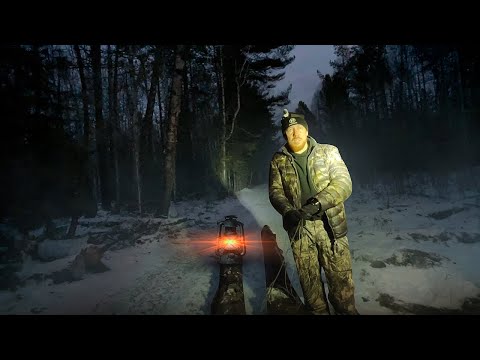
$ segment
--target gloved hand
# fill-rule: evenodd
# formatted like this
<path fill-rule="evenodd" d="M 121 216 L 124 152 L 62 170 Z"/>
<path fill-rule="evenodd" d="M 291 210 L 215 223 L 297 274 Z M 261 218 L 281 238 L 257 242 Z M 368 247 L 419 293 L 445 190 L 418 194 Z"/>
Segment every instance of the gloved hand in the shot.
<path fill-rule="evenodd" d="M 289 211 L 284 215 L 283 220 L 283 226 L 284 228 L 287 232 L 297 227 L 299 223 L 303 218 L 302 213 L 298 210 L 294 209 Z"/>
<path fill-rule="evenodd" d="M 320 217 L 322 211 L 321 207 L 321 203 L 315 197 L 311 197 L 302 207 L 300 210 L 303 215 L 304 218 L 309 219 L 313 217 L 315 215 L 319 217 Z"/>

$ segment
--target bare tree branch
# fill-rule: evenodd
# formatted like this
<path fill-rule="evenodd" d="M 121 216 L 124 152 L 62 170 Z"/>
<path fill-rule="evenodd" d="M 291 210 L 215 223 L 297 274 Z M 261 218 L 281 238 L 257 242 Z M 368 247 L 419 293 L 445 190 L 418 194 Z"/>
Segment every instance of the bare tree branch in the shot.
<path fill-rule="evenodd" d="M 237 117 L 240 110 L 241 104 L 240 93 L 240 89 L 245 83 L 247 78 L 248 72 L 248 65 L 247 56 L 245 56 L 245 58 L 240 70 L 238 74 L 235 79 L 236 84 L 237 98 L 237 105 L 236 109 L 232 118 L 231 127 L 229 134 L 226 138 L 227 142 L 231 137 L 233 133 L 236 117 Z M 250 45 L 248 46 L 247 47 L 247 54 L 250 49 Z M 235 71 L 236 69 L 236 62 L 235 64 Z"/>

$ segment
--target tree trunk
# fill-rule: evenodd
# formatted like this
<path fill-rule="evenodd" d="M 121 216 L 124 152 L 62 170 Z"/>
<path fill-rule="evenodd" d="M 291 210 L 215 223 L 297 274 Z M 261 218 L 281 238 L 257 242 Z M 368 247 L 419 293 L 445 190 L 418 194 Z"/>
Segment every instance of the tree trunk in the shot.
<path fill-rule="evenodd" d="M 236 108 L 231 120 L 231 125 L 230 132 L 226 138 L 226 142 L 232 137 L 235 126 L 235 122 L 241 108 L 241 98 L 240 91 L 241 87 L 245 84 L 247 77 L 248 73 L 247 56 L 245 55 L 244 61 L 240 69 L 237 68 L 237 65 L 235 61 L 235 78 L 236 100 Z M 250 47 L 251 46 L 247 46 L 247 53 Z"/>
<path fill-rule="evenodd" d="M 415 58 L 417 64 L 415 76 L 416 80 L 416 85 L 415 83 L 416 88 L 415 93 L 416 91 L 416 102 L 417 102 L 416 106 L 417 110 L 423 111 L 421 97 L 422 92 L 420 78 L 421 66 L 418 62 L 418 57 Z"/>
<path fill-rule="evenodd" d="M 244 62 L 240 68 L 237 68 L 237 64 L 235 61 L 234 75 L 236 103 L 236 107 L 231 119 L 231 124 L 229 133 L 227 134 L 226 124 L 227 120 L 226 107 L 226 102 L 224 78 L 223 52 L 221 47 L 219 59 L 220 61 L 220 80 L 222 99 L 222 121 L 221 142 L 220 146 L 221 150 L 221 170 L 224 186 L 226 185 L 227 194 L 234 190 L 229 186 L 229 182 L 227 178 L 228 174 L 227 163 L 227 141 L 232 137 L 235 127 L 235 122 L 241 107 L 241 101 L 240 90 L 246 80 L 247 74 L 247 57 L 245 56 Z"/>
<path fill-rule="evenodd" d="M 132 91 L 129 97 L 130 111 L 133 124 L 133 144 L 134 156 L 133 167 L 136 186 L 137 204 L 140 215 L 143 211 L 142 206 L 142 181 L 140 171 L 140 129 L 141 115 L 137 108 L 138 96 L 138 78 L 135 73 L 135 66 L 133 60 L 134 54 L 133 47 L 131 47 L 129 57 L 129 66 L 130 82 Z"/>
<path fill-rule="evenodd" d="M 221 96 L 221 110 L 222 114 L 221 123 L 220 154 L 220 167 L 221 181 L 223 185 L 228 193 L 227 169 L 226 164 L 226 115 L 225 91 L 224 84 L 224 79 L 223 56 L 223 50 L 220 45 L 219 54 L 219 81 Z"/>
<path fill-rule="evenodd" d="M 78 216 L 72 216 L 70 224 L 67 235 L 67 239 L 70 239 L 74 237 L 78 223 Z"/>
<path fill-rule="evenodd" d="M 150 88 L 148 92 L 146 109 L 144 119 L 143 117 L 142 132 L 142 150 L 143 160 L 146 164 L 150 163 L 152 156 L 153 150 L 152 139 L 153 119 L 153 115 L 156 95 L 156 91 L 159 75 L 160 62 L 161 60 L 160 49 L 157 48 L 155 51 L 155 57 L 153 65 L 152 75 L 150 84 Z"/>
<path fill-rule="evenodd" d="M 423 66 L 422 67 L 421 75 L 422 77 L 422 97 L 421 95 L 422 107 L 425 109 L 423 110 L 427 110 L 427 98 L 426 85 L 425 74 L 425 70 Z"/>
<path fill-rule="evenodd" d="M 96 193 L 94 183 L 94 176 L 92 156 L 94 149 L 92 149 L 91 136 L 90 118 L 89 113 L 87 83 L 85 77 L 84 65 L 80 49 L 78 45 L 74 45 L 74 49 L 76 54 L 81 85 L 81 89 L 83 110 L 83 142 L 84 150 L 87 154 L 86 167 L 85 172 L 87 180 L 88 195 L 93 199 L 96 207 L 97 203 Z"/>
<path fill-rule="evenodd" d="M 396 104 L 393 92 L 392 85 L 389 89 L 390 101 L 390 109 L 392 116 L 398 109 L 397 104 Z"/>
<path fill-rule="evenodd" d="M 100 45 L 92 45 L 92 64 L 94 84 L 95 113 L 96 123 L 96 137 L 98 158 L 99 168 L 102 208 L 106 210 L 110 209 L 111 196 L 110 195 L 110 186 L 107 156 L 107 149 L 106 147 L 108 139 L 106 132 L 106 128 L 103 116 L 103 92 L 102 85 L 101 62 L 101 50 Z"/>
<path fill-rule="evenodd" d="M 382 84 L 381 95 L 381 107 L 384 114 L 384 119 L 389 119 L 390 117 L 387 98 L 387 91 L 385 87 L 385 84 Z"/>
<path fill-rule="evenodd" d="M 379 122 L 381 112 L 379 108 L 379 103 L 377 90 L 375 87 L 372 92 L 372 96 L 374 108 L 373 112 L 374 112 L 376 120 L 376 127 Z"/>
<path fill-rule="evenodd" d="M 413 112 L 414 108 L 413 98 L 412 83 L 412 79 L 410 65 L 409 47 L 407 46 L 404 53 L 405 74 L 406 88 L 407 96 L 406 94 L 407 104 L 406 110 L 410 113 Z"/>
<path fill-rule="evenodd" d="M 56 239 L 57 235 L 56 234 L 56 227 L 50 215 L 46 214 L 45 217 L 46 217 L 45 226 L 45 232 L 44 232 L 47 238 L 52 239 Z"/>
<path fill-rule="evenodd" d="M 170 101 L 170 113 L 167 136 L 167 142 L 165 162 L 164 181 L 164 185 L 163 194 L 160 205 L 160 215 L 168 218 L 168 214 L 176 173 L 176 154 L 177 128 L 179 116 L 181 110 L 182 90 L 183 77 L 182 74 L 185 66 L 184 55 L 186 49 L 184 45 L 177 45 L 175 53 L 175 69 L 172 84 L 172 91 Z"/>
<path fill-rule="evenodd" d="M 190 136 L 192 161 L 195 161 L 202 156 L 197 156 L 197 149 L 198 151 L 197 143 L 198 145 L 197 128 L 198 121 L 197 114 L 197 104 L 196 100 L 198 95 L 198 88 L 192 85 L 191 90 L 191 115 L 192 120 L 189 134 Z M 196 79 L 194 78 L 195 74 L 194 70 L 190 66 L 191 83 L 195 84 Z"/>
<path fill-rule="evenodd" d="M 144 213 L 143 212 L 142 205 L 143 201 L 142 196 L 142 178 L 140 169 L 141 169 L 140 143 L 141 127 L 141 119 L 142 117 L 140 112 L 135 111 L 133 120 L 134 126 L 134 153 L 135 157 L 134 164 L 135 178 L 137 186 L 136 189 L 137 193 L 138 209 L 140 214 Z"/>
<path fill-rule="evenodd" d="M 158 122 L 159 130 L 159 147 L 158 152 L 160 155 L 160 159 L 163 159 L 163 154 L 165 147 L 165 122 L 162 113 L 163 109 L 162 109 L 161 88 L 160 80 L 158 78 L 157 84 L 158 90 L 157 92 L 158 102 L 159 124 Z"/>
<path fill-rule="evenodd" d="M 399 79 L 399 86 L 398 103 L 398 107 L 399 111 L 403 114 L 405 107 L 404 102 L 405 104 L 404 95 L 404 81 L 405 83 L 404 74 L 405 70 L 404 57 L 404 52 L 405 50 L 403 45 L 400 45 L 400 66 L 399 70 L 400 74 Z M 403 125 L 403 121 L 402 119 L 402 123 Z"/>
<path fill-rule="evenodd" d="M 195 161 L 196 157 L 195 141 L 196 137 L 196 131 L 195 129 L 196 125 L 195 121 L 196 117 L 196 90 L 194 86 L 190 86 L 188 89 L 187 98 L 190 93 L 189 102 L 189 106 L 185 107 L 189 110 L 190 119 L 189 124 L 189 138 L 191 146 L 191 157 L 192 161 Z M 190 60 L 189 64 L 189 68 L 190 80 L 191 84 L 195 84 L 194 77 L 195 73 L 192 68 L 192 63 Z"/>
<path fill-rule="evenodd" d="M 118 45 L 115 52 L 115 56 L 113 68 L 114 68 L 112 93 L 113 101 L 113 117 L 112 126 L 113 130 L 112 139 L 112 146 L 114 166 L 115 178 L 116 200 L 117 206 L 119 205 L 121 200 L 120 191 L 120 177 L 118 152 L 119 128 L 118 103 L 118 97 L 117 93 L 118 85 L 118 64 L 119 52 Z"/>
<path fill-rule="evenodd" d="M 161 61 L 161 47 L 156 47 L 153 54 L 154 58 L 152 65 L 152 71 L 149 79 L 146 63 L 141 69 L 144 69 L 140 75 L 144 78 L 144 87 L 147 94 L 145 113 L 140 117 L 138 146 L 139 156 L 139 174 L 141 181 L 141 190 L 142 203 L 147 199 L 151 199 L 153 194 L 152 185 L 154 174 L 154 167 L 153 160 L 154 156 L 153 151 L 153 117 L 156 98 L 158 80 L 160 71 Z"/>
<path fill-rule="evenodd" d="M 463 84 L 461 66 L 460 55 L 458 50 L 456 50 L 454 56 L 455 54 L 455 63 L 457 75 L 457 86 L 458 96 L 459 100 L 458 109 L 460 113 L 460 123 L 462 140 L 461 142 L 463 149 L 464 155 L 467 155 L 470 147 L 468 115 L 465 110 L 465 98 L 463 88 Z M 462 157 L 465 158 L 465 156 Z"/>
<path fill-rule="evenodd" d="M 115 181 L 111 183 L 114 186 L 116 195 L 118 194 L 117 188 L 117 174 L 115 154 L 114 140 L 114 136 L 116 120 L 116 90 L 114 76 L 114 66 L 112 58 L 112 53 L 111 46 L 108 44 L 107 59 L 108 90 L 108 120 L 106 128 L 108 136 L 110 152 L 108 158 L 108 165 L 110 170 L 113 166 L 113 171 L 115 174 Z M 117 196 L 115 195 L 116 202 L 118 202 Z"/>

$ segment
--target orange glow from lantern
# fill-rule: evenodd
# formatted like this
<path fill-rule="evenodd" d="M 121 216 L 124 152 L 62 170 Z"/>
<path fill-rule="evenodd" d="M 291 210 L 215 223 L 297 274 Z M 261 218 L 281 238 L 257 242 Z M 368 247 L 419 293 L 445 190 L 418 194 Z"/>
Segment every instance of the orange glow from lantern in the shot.
<path fill-rule="evenodd" d="M 234 238 L 226 238 L 222 240 L 224 247 L 227 250 L 231 250 L 241 246 L 241 242 Z"/>
<path fill-rule="evenodd" d="M 243 238 L 237 238 L 230 236 L 218 238 L 217 236 L 209 234 L 196 234 L 196 238 L 191 240 L 192 245 L 199 247 L 198 251 L 201 253 L 208 254 L 214 252 L 220 248 L 226 250 L 233 250 L 235 247 L 240 248 L 243 246 Z M 260 239 L 256 240 L 249 240 L 259 238 L 258 234 L 251 232 L 245 234 L 245 244 L 248 250 L 254 253 L 260 252 L 261 254 L 262 248 Z"/>

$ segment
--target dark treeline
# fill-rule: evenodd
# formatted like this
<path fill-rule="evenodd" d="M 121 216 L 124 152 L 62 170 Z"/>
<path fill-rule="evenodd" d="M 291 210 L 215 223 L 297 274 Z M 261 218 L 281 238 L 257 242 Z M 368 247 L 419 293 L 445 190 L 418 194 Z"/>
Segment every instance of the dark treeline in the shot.
<path fill-rule="evenodd" d="M 434 179 L 449 172 L 466 170 L 480 163 L 480 143 L 477 139 L 480 128 L 479 114 L 480 106 L 480 53 L 477 46 L 362 45 L 358 46 L 335 46 L 337 59 L 331 63 L 334 71 L 331 75 L 320 74 L 321 86 L 315 94 L 311 108 L 317 119 L 322 124 L 321 135 L 325 141 L 333 143 L 340 148 L 358 184 L 371 184 L 386 176 L 394 182 L 399 184 L 413 173 L 425 173 Z"/>
<path fill-rule="evenodd" d="M 285 66 L 292 62 L 291 46 L 218 45 L 162 46 L 47 45 L 43 46 L 1 46 L 0 51 L 0 117 L 2 121 L 1 145 L 0 219 L 14 222 L 25 232 L 35 226 L 45 225 L 48 232 L 54 218 L 72 217 L 69 235 L 73 237 L 79 215 L 94 216 L 100 208 L 113 211 L 126 207 L 141 213 L 151 211 L 161 216 L 167 216 L 171 201 L 198 197 L 221 198 L 245 187 L 267 181 L 268 171 L 254 171 L 260 167 L 264 169 L 273 149 L 271 140 L 277 129 L 273 118 L 274 108 L 288 104 L 289 89 L 273 97 L 270 91 L 283 76 Z"/>
<path fill-rule="evenodd" d="M 202 197 L 221 198 L 245 187 L 266 182 L 268 178 L 268 163 L 274 150 L 281 145 L 273 140 L 278 130 L 278 119 L 274 119 L 275 110 L 287 104 L 290 87 L 274 97 L 270 91 L 283 76 L 284 68 L 293 61 L 292 46 L 225 45 L 165 46 L 48 45 L 44 46 L 1 46 L 0 51 L 0 117 L 2 121 L 0 169 L 0 220 L 14 221 L 23 231 L 44 224 L 48 233 L 54 218 L 70 216 L 72 220 L 69 234 L 73 237 L 78 216 L 94 216 L 99 208 L 115 211 L 121 208 L 167 216 L 171 201 Z M 468 169 L 480 162 L 480 143 L 475 139 L 479 132 L 480 60 L 476 46 L 367 45 L 363 46 L 337 46 L 332 75 L 319 74 L 322 81 L 309 109 L 303 101 L 296 105 L 296 111 L 306 114 L 311 133 L 319 141 L 337 145 L 348 164 L 356 184 L 374 184 L 386 175 L 399 184 L 413 173 L 426 172 L 433 178 L 451 171 Z"/>

